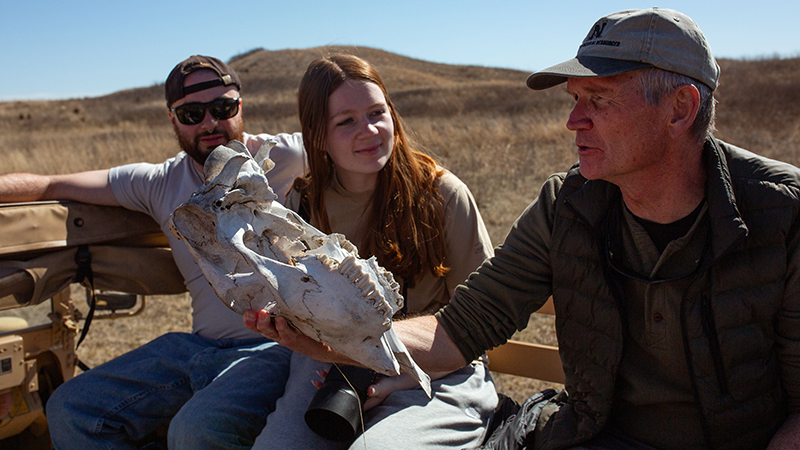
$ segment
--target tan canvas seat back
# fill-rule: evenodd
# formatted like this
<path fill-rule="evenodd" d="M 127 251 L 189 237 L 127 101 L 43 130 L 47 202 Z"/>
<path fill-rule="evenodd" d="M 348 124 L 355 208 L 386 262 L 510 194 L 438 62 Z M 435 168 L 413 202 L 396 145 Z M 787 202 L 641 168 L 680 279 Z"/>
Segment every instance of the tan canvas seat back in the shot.
<path fill-rule="evenodd" d="M 79 266 L 74 257 L 81 246 L 86 246 L 91 257 L 94 288 L 127 292 L 140 295 L 177 294 L 185 291 L 182 277 L 174 263 L 166 238 L 156 223 L 149 216 L 118 207 L 97 206 L 73 202 L 37 202 L 0 205 L 0 303 L 0 310 L 44 301 L 67 287 L 75 278 Z"/>

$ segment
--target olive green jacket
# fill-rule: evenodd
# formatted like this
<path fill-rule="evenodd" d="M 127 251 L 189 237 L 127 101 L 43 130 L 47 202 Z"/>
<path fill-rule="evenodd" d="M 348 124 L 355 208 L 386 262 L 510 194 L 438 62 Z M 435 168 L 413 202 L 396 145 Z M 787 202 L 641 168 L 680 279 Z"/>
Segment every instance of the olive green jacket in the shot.
<path fill-rule="evenodd" d="M 707 209 L 698 220 L 707 220 L 710 233 L 706 250 L 697 271 L 678 281 L 688 284 L 684 295 L 671 300 L 679 305 L 679 325 L 683 352 L 707 447 L 723 449 L 764 448 L 789 411 L 800 411 L 800 263 L 798 231 L 800 206 L 800 169 L 770 160 L 716 140 L 707 142 L 704 148 L 707 171 Z M 553 295 L 559 350 L 565 372 L 569 400 L 542 425 L 535 438 L 535 448 L 558 449 L 584 442 L 598 434 L 606 425 L 619 394 L 615 388 L 626 340 L 626 301 L 607 261 L 608 212 L 618 206 L 619 189 L 610 183 L 584 180 L 575 166 L 566 174 L 553 175 L 545 184 L 538 199 L 518 218 L 504 243 L 457 292 L 452 302 L 436 315 L 467 361 L 500 344 L 527 325 L 529 316 Z"/>

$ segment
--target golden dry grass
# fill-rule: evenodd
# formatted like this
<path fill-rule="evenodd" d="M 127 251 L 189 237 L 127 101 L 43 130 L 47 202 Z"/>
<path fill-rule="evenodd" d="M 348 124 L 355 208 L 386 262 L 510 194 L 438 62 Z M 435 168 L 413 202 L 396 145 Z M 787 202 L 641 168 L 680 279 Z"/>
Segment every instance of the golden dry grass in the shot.
<path fill-rule="evenodd" d="M 565 170 L 576 160 L 571 134 L 563 126 L 573 101 L 559 88 L 534 93 L 525 87 L 526 72 L 483 67 L 446 65 L 411 59 L 374 49 L 333 47 L 282 51 L 255 50 L 234 58 L 231 63 L 242 78 L 246 129 L 251 132 L 297 132 L 295 96 L 303 70 L 312 59 L 328 51 L 348 50 L 369 60 L 380 70 L 399 110 L 419 143 L 470 186 L 495 244 L 500 244 L 516 216 L 533 200 L 548 174 Z M 159 162 L 175 154 L 178 148 L 166 115 L 162 86 L 149 86 L 95 98 L 42 102 L 0 102 L 0 172 L 67 173 L 141 161 Z M 722 82 L 718 92 L 718 137 L 761 154 L 795 164 L 800 163 L 800 59 L 747 61 L 722 60 Z M 81 359 L 94 366 L 167 331 L 190 331 L 189 302 L 187 295 L 152 299 L 142 316 L 111 321 L 96 321 L 79 351 Z M 516 338 L 528 341 L 555 344 L 552 319 L 535 319 Z M 497 376 L 500 389 L 521 400 L 544 385 L 535 381 Z"/>

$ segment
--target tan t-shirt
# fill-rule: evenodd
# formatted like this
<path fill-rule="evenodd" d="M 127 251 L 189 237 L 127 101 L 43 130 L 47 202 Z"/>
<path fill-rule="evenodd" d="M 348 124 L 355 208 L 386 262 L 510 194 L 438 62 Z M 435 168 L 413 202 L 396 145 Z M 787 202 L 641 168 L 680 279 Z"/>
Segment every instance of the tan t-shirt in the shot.
<path fill-rule="evenodd" d="M 493 256 L 493 250 L 489 236 L 472 195 L 467 186 L 453 174 L 445 170 L 443 176 L 438 179 L 438 191 L 444 200 L 445 210 L 445 218 L 444 231 L 448 254 L 445 264 L 451 270 L 443 277 L 435 277 L 429 272 L 411 288 L 407 291 L 406 302 L 409 313 L 434 312 L 449 301 L 453 294 L 456 286 L 462 282 L 487 258 Z M 326 206 L 332 231 L 343 234 L 359 248 L 364 236 L 363 223 L 373 191 L 353 193 L 346 190 L 336 179 L 332 186 L 325 191 Z M 298 211 L 300 196 L 296 191 L 292 191 L 287 198 L 286 207 Z M 396 276 L 398 282 L 402 284 L 403 280 Z"/>

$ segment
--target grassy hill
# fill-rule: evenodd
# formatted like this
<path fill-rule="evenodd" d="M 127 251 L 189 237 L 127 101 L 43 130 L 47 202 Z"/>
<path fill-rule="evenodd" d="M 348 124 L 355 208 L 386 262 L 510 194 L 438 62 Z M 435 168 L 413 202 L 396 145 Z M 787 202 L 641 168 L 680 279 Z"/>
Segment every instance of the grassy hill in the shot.
<path fill-rule="evenodd" d="M 471 187 L 495 245 L 501 243 L 513 220 L 535 196 L 546 177 L 553 172 L 566 170 L 577 158 L 571 133 L 563 126 L 573 102 L 560 87 L 534 93 L 525 86 L 526 72 L 486 67 L 437 64 L 365 47 L 327 47 L 270 51 L 257 49 L 235 57 L 230 62 L 242 79 L 246 129 L 250 132 L 290 132 L 300 130 L 296 115 L 296 92 L 303 72 L 311 60 L 328 52 L 347 51 L 363 57 L 378 67 L 399 110 L 420 144 Z M 0 102 L 0 172 L 31 171 L 41 173 L 62 173 L 102 168 L 138 161 L 159 162 L 177 153 L 177 145 L 167 117 L 162 84 L 122 91 L 101 97 L 58 101 Z M 717 137 L 755 152 L 798 165 L 800 157 L 800 58 L 743 61 L 721 60 L 721 83 L 716 95 L 718 100 Z M 81 350 L 81 357 L 93 366 L 168 330 L 189 330 L 188 299 L 182 297 L 163 302 L 150 302 L 144 316 L 113 322 L 96 322 Z M 521 337 L 547 343 L 554 343 L 551 324 L 536 322 Z M 502 389 L 515 391 L 520 399 L 539 385 L 517 385 L 510 382 Z M 171 67 L 164 67 L 165 79 Z"/>

